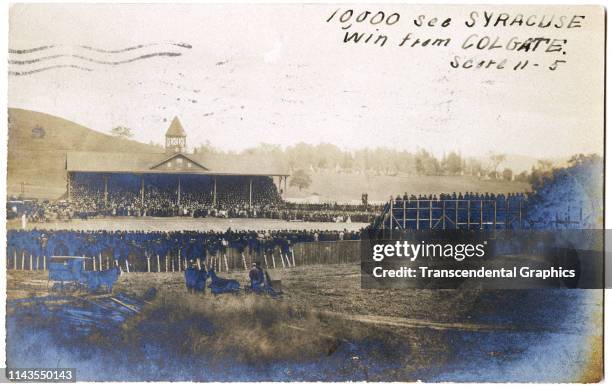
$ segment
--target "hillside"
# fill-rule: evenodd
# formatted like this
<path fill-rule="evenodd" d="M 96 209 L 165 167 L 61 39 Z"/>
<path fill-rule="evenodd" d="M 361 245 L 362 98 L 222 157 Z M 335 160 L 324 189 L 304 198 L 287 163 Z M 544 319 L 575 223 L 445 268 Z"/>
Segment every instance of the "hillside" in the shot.
<path fill-rule="evenodd" d="M 135 141 L 120 139 L 99 132 L 64 119 L 43 113 L 20 109 L 9 108 L 7 192 L 9 196 L 19 194 L 21 190 L 21 183 L 25 182 L 24 187 L 25 197 L 50 198 L 57 198 L 64 194 L 66 186 L 65 173 L 65 152 L 72 151 L 127 152 L 132 153 L 160 151 L 157 147 Z"/>
<path fill-rule="evenodd" d="M 130 153 L 161 152 L 158 147 L 110 136 L 61 118 L 46 114 L 27 110 L 10 108 L 9 111 L 7 192 L 9 196 L 21 194 L 21 183 L 24 182 L 24 193 L 26 197 L 55 199 L 60 197 L 66 192 L 65 165 L 65 155 L 67 151 L 123 152 Z M 312 184 L 307 190 L 301 191 L 293 187 L 288 187 L 287 196 L 291 198 L 306 199 L 314 195 L 324 201 L 359 201 L 362 193 L 367 192 L 371 201 L 386 201 L 390 194 L 407 192 L 412 193 L 428 193 L 478 191 L 483 192 L 511 192 L 528 190 L 528 183 L 481 180 L 475 177 L 463 176 L 419 176 L 409 175 L 387 176 L 370 174 L 342 173 L 328 171 L 311 172 Z"/>

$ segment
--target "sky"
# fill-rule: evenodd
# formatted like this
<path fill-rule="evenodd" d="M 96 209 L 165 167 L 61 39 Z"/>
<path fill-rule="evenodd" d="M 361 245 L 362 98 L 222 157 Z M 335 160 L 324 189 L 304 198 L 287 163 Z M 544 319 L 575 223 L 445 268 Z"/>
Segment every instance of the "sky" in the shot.
<path fill-rule="evenodd" d="M 188 134 L 188 145 L 192 147 L 208 141 L 218 148 L 238 150 L 264 143 L 286 146 L 301 142 L 315 143 L 328 142 L 346 149 L 381 146 L 413 151 L 423 147 L 437 155 L 452 151 L 478 156 L 494 153 L 518 154 L 538 158 L 555 158 L 581 153 L 603 152 L 603 9 L 595 7 L 522 7 L 518 8 L 442 6 L 355 6 L 356 13 L 365 10 L 400 13 L 400 20 L 391 26 L 356 23 L 346 31 L 386 33 L 390 42 L 383 47 L 342 42 L 345 33 L 339 20 L 325 21 L 340 6 L 322 5 L 49 5 L 12 5 L 9 28 L 9 106 L 56 115 L 106 133 L 116 126 L 131 127 L 137 140 L 160 143 L 173 116 L 178 116 Z M 454 69 L 448 65 L 455 55 L 469 58 L 550 61 L 552 54 L 535 53 L 528 55 L 506 50 L 465 51 L 459 46 L 470 33 L 500 38 L 502 42 L 513 36 L 524 38 L 535 36 L 567 39 L 565 62 L 556 72 L 531 67 L 523 71 L 484 69 Z M 483 27 L 467 29 L 463 23 L 474 9 L 541 15 L 586 15 L 582 29 L 497 28 Z M 414 37 L 452 37 L 449 47 L 400 47 L 396 45 L 407 32 Z M 411 21 L 419 14 L 453 19 L 450 27 L 416 27 Z M 52 66 L 64 66 L 31 73 L 27 73 Z M 340 13 L 352 7 L 342 5 Z"/>

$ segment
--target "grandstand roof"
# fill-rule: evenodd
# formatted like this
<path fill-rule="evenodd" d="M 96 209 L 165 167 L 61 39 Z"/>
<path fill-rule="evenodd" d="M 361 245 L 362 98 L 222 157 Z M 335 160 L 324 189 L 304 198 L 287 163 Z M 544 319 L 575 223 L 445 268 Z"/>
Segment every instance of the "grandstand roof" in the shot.
<path fill-rule="evenodd" d="M 66 169 L 70 172 L 127 173 L 176 174 L 232 175 L 273 176 L 285 176 L 289 175 L 284 167 L 267 159 L 256 156 L 234 155 L 219 155 L 178 153 L 170 156 L 165 153 L 129 153 L 83 152 L 67 152 L 66 157 Z"/>
<path fill-rule="evenodd" d="M 166 133 L 166 137 L 186 137 L 187 135 L 183 127 L 178 118 L 178 117 L 175 116 L 172 121 Z"/>

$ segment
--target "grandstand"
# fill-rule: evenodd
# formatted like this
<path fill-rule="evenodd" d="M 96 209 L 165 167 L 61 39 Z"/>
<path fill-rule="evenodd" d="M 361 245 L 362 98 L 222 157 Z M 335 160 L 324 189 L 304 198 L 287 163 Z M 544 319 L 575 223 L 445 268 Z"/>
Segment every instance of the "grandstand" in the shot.
<path fill-rule="evenodd" d="M 288 174 L 283 167 L 269 161 L 242 155 L 229 157 L 197 153 L 187 153 L 187 134 L 176 116 L 166 131 L 165 153 L 122 153 L 69 151 L 66 155 L 66 165 L 67 185 L 65 198 L 77 216 L 85 217 L 98 215 L 117 216 L 205 216 L 211 213 L 243 213 L 252 212 L 254 208 L 279 203 L 286 188 Z"/>
<path fill-rule="evenodd" d="M 430 195 L 410 196 L 406 194 L 402 197 L 391 198 L 383 212 L 374 223 L 376 227 L 382 230 L 444 230 L 448 229 L 489 230 L 522 227 L 524 219 L 524 204 L 527 198 L 523 193 L 495 194 L 482 194 L 469 192 L 464 194 L 442 194 L 438 197 Z"/>

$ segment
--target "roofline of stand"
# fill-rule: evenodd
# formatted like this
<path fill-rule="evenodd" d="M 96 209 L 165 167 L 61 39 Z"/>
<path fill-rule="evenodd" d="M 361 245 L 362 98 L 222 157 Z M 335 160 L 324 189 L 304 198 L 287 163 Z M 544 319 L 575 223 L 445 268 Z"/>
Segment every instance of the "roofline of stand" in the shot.
<path fill-rule="evenodd" d="M 201 172 L 197 171 L 153 171 L 149 170 L 143 171 L 111 171 L 83 170 L 67 169 L 66 171 L 70 173 L 95 173 L 118 174 L 150 174 L 155 175 L 166 174 L 177 175 L 175 174 L 192 175 L 225 176 L 229 176 L 266 177 L 274 176 L 277 177 L 289 177 L 291 174 L 283 173 L 261 173 L 255 174 L 233 173 L 226 173 L 205 171 Z"/>

